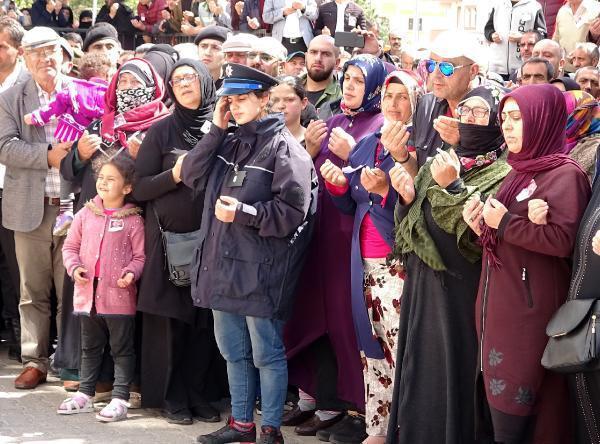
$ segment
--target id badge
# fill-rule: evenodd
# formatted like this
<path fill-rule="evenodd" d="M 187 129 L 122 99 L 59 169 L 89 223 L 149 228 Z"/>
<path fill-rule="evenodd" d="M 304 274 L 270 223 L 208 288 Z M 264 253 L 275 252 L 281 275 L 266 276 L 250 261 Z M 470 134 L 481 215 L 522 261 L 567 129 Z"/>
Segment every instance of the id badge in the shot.
<path fill-rule="evenodd" d="M 225 185 L 230 188 L 242 187 L 246 176 L 246 171 L 240 171 L 232 170 L 228 175 L 227 180 Z"/>
<path fill-rule="evenodd" d="M 109 222 L 108 232 L 118 232 L 123 230 L 124 228 L 124 220 L 122 219 L 110 219 Z"/>

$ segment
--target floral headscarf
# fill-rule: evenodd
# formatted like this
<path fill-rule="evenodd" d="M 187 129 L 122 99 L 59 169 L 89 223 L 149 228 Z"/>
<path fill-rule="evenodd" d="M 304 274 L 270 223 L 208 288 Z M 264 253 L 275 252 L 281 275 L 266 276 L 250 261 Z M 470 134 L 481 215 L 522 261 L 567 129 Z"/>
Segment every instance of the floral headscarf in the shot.
<path fill-rule="evenodd" d="M 355 66 L 359 68 L 364 76 L 365 84 L 365 90 L 362 102 L 359 108 L 355 109 L 351 109 L 346 106 L 342 97 L 341 106 L 342 112 L 348 116 L 354 116 L 360 112 L 369 111 L 379 111 L 381 104 L 381 94 L 382 86 L 386 77 L 387 73 L 385 66 L 382 60 L 374 56 L 366 54 L 362 54 L 355 57 L 345 63 L 342 71 L 340 80 L 343 92 L 344 76 L 349 66 Z"/>
<path fill-rule="evenodd" d="M 566 153 L 570 153 L 579 141 L 584 138 L 600 132 L 600 106 L 597 100 L 587 92 L 574 90 L 563 93 L 565 100 L 568 114 L 566 130 Z"/>
<path fill-rule="evenodd" d="M 408 93 L 411 106 L 411 119 L 405 124 L 411 124 L 416 108 L 419 99 L 424 93 L 416 78 L 414 73 L 412 71 L 404 70 L 397 70 L 389 74 L 385 79 L 382 88 L 381 97 L 385 96 L 386 91 L 389 84 L 392 79 L 398 79 L 406 88 Z"/>

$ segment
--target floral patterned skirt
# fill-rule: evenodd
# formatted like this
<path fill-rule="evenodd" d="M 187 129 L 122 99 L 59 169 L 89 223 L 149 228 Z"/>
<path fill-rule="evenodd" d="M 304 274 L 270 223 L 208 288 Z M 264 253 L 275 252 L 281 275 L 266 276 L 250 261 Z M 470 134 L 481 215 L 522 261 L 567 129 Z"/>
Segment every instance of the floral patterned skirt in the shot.
<path fill-rule="evenodd" d="M 371 322 L 373 335 L 377 338 L 384 352 L 384 359 L 373 359 L 362 356 L 363 364 L 366 404 L 366 413 L 367 433 L 371 436 L 386 436 L 393 392 L 392 387 L 394 377 L 397 345 L 396 340 L 399 326 L 400 302 L 404 282 L 397 261 L 385 259 L 370 259 L 363 259 L 364 277 L 364 291 L 365 301 Z"/>

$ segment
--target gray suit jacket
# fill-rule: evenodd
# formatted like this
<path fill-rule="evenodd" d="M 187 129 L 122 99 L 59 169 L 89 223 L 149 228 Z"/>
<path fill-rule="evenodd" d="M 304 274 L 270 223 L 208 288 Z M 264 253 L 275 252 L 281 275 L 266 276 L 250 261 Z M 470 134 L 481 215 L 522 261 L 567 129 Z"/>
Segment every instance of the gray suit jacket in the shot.
<path fill-rule="evenodd" d="M 47 161 L 48 145 L 43 127 L 26 125 L 23 120 L 24 115 L 40 107 L 37 87 L 29 73 L 23 71 L 14 86 L 0 95 L 0 162 L 6 166 L 6 171 L 2 201 L 2 226 L 15 231 L 24 232 L 34 231 L 41 224 L 44 212 L 45 184 L 49 166 Z"/>

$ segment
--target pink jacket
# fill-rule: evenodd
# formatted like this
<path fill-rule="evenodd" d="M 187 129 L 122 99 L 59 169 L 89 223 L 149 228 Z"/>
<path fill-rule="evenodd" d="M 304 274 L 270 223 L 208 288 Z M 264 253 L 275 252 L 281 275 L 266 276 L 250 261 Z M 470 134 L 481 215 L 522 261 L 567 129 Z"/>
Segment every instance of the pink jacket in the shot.
<path fill-rule="evenodd" d="M 117 281 L 127 272 L 133 272 L 136 281 L 141 276 L 145 260 L 144 245 L 144 223 L 140 215 L 141 209 L 129 203 L 124 208 L 110 216 L 105 215 L 101 198 L 97 196 L 76 214 L 63 246 L 63 262 L 69 276 L 73 277 L 74 270 L 79 266 L 83 266 L 88 272 L 89 281 L 85 284 L 74 284 L 74 313 L 90 314 L 93 300 L 98 314 L 107 315 L 134 315 L 136 311 L 136 288 L 135 283 L 126 288 L 118 288 Z M 95 294 L 93 280 L 95 267 L 98 260 L 100 261 L 100 274 Z M 103 254 L 99 255 L 101 246 Z"/>

